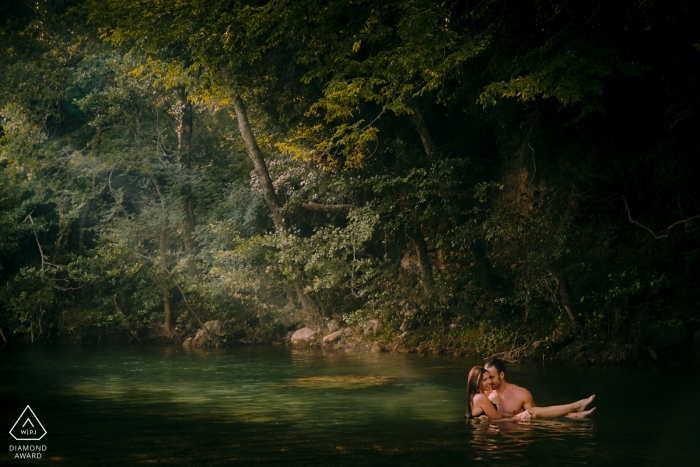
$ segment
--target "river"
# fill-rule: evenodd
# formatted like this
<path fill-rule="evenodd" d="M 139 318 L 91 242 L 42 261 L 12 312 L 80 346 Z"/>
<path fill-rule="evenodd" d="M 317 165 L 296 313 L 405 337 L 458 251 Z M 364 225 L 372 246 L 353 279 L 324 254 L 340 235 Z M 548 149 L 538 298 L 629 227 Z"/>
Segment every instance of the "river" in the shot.
<path fill-rule="evenodd" d="M 476 361 L 457 357 L 298 350 L 280 347 L 241 348 L 192 353 L 177 348 L 33 346 L 17 345 L 0 352 L 0 424 L 5 442 L 0 448 L 0 465 L 68 465 L 73 466 L 157 464 L 180 465 L 376 465 L 380 466 L 471 465 L 505 466 L 620 465 L 652 466 L 677 462 L 698 465 L 697 443 L 700 438 L 699 372 L 694 368 L 672 367 L 599 366 L 582 367 L 541 364 L 512 365 L 507 368 L 507 380 L 530 389 L 538 406 L 567 403 L 595 393 L 598 412 L 590 420 L 537 420 L 527 423 L 468 422 L 464 421 L 466 372 Z M 28 404 L 48 433 L 39 441 L 15 441 L 8 432 Z M 15 459 L 17 446 L 24 444 L 45 445 L 41 460 Z"/>

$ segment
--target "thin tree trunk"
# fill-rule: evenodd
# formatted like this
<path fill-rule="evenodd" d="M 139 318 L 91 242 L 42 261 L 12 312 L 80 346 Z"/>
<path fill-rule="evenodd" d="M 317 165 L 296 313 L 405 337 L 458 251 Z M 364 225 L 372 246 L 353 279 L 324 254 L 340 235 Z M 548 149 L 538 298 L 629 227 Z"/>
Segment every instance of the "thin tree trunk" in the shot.
<path fill-rule="evenodd" d="M 166 335 L 170 335 L 174 334 L 174 321 L 171 308 L 169 288 L 166 286 L 163 290 L 164 316 L 164 330 Z M 159 240 L 159 264 L 161 268 L 166 269 L 167 267 L 167 248 L 166 250 L 167 232 L 166 227 L 162 225 Z"/>
<path fill-rule="evenodd" d="M 59 227 L 57 237 L 55 244 L 54 260 L 57 258 L 60 251 L 62 245 L 67 242 L 68 235 L 70 234 L 70 222 L 67 218 L 65 211 L 66 207 L 64 201 L 58 203 Z"/>
<path fill-rule="evenodd" d="M 576 327 L 578 323 L 575 312 L 574 299 L 567 276 L 560 268 L 552 268 L 552 273 L 558 284 L 559 297 L 562 305 L 573 327 Z"/>
<path fill-rule="evenodd" d="M 194 212 L 192 188 L 190 184 L 186 182 L 181 188 L 182 201 L 184 214 L 184 221 L 185 247 L 186 251 L 191 252 L 197 251 L 198 247 L 196 240 L 194 239 L 194 235 L 196 224 L 196 218 Z"/>
<path fill-rule="evenodd" d="M 159 264 L 165 274 L 167 271 L 167 234 L 168 214 L 164 196 L 155 175 L 151 174 L 151 179 L 156 189 L 160 200 L 162 212 L 161 225 L 159 237 Z M 170 336 L 174 335 L 174 317 L 171 309 L 169 288 L 164 285 L 163 292 L 164 318 L 163 324 L 164 334 Z"/>
<path fill-rule="evenodd" d="M 423 235 L 419 229 L 416 229 L 408 234 L 414 243 L 420 270 L 421 280 L 423 287 L 426 292 L 430 292 L 434 286 L 434 278 L 431 263 L 429 257 L 427 244 Z"/>
<path fill-rule="evenodd" d="M 91 205 L 91 201 L 88 199 L 85 204 L 83 208 L 79 230 L 79 243 L 78 248 L 81 253 L 84 248 L 84 235 L 87 221 Z"/>
<path fill-rule="evenodd" d="M 41 269 L 43 270 L 45 266 L 45 262 L 48 258 L 44 255 L 43 250 L 39 241 L 36 231 L 32 216 L 33 210 L 24 218 L 23 224 L 28 219 L 29 219 L 32 226 L 32 228 L 38 248 L 40 253 L 41 259 Z"/>
<path fill-rule="evenodd" d="M 184 167 L 188 169 L 191 167 L 191 148 L 193 128 L 193 110 L 192 105 L 188 98 L 186 90 L 184 87 L 180 89 L 180 98 L 182 106 L 182 111 L 178 128 L 178 149 L 180 160 Z M 185 247 L 187 251 L 195 251 L 197 247 L 194 237 L 196 222 L 196 218 L 194 212 L 194 199 L 191 186 L 188 182 L 181 186 L 182 203 L 184 223 L 183 227 L 185 243 Z"/>
<path fill-rule="evenodd" d="M 436 152 L 434 143 L 422 114 L 416 105 L 412 105 L 411 108 L 412 112 L 410 116 L 411 120 L 417 131 L 421 139 L 425 152 L 429 159 L 436 159 Z"/>
<path fill-rule="evenodd" d="M 250 126 L 245 106 L 240 96 L 235 96 L 233 103 L 238 123 L 240 133 L 243 139 L 248 153 L 254 165 L 255 171 L 259 179 L 265 201 L 271 213 L 276 230 L 286 230 L 286 227 L 279 202 L 276 195 L 273 184 L 262 153 L 260 150 L 254 135 Z M 296 277 L 292 282 L 299 301 L 304 311 L 313 315 L 317 314 L 316 308 L 309 296 L 303 290 L 302 282 Z"/>
<path fill-rule="evenodd" d="M 416 252 L 420 267 L 423 286 L 427 293 L 431 291 L 434 285 L 434 280 L 431 261 L 428 255 L 427 246 L 425 239 L 419 228 L 410 234 L 416 246 Z M 417 105 L 414 102 L 411 106 L 412 112 L 410 116 L 412 122 L 421 139 L 424 150 L 429 159 L 434 161 L 437 155 L 433 141 L 426 123 Z"/>
<path fill-rule="evenodd" d="M 281 230 L 285 228 L 284 221 L 279 203 L 264 159 L 250 126 L 245 106 L 240 96 L 236 96 L 233 102 L 240 132 L 246 146 L 249 156 L 253 162 L 256 173 L 260 180 L 263 196 L 270 211 L 276 228 Z"/>
<path fill-rule="evenodd" d="M 316 308 L 314 304 L 308 295 L 304 291 L 300 280 L 296 279 L 292 281 L 298 299 L 302 306 L 302 309 L 307 312 L 316 312 Z"/>
<path fill-rule="evenodd" d="M 484 287 L 491 293 L 497 293 L 503 285 L 503 280 L 494 272 L 493 267 L 484 250 L 484 247 L 480 241 L 475 241 L 470 246 L 470 250 L 474 259 L 475 267 Z"/>

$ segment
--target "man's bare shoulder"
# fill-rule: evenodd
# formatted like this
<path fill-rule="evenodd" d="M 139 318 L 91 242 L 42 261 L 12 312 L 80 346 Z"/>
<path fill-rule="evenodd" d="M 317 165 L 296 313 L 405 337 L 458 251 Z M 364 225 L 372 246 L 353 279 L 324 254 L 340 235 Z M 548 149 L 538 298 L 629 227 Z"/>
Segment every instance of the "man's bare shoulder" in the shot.
<path fill-rule="evenodd" d="M 516 394 L 518 398 L 525 399 L 532 399 L 532 395 L 529 390 L 523 387 L 518 386 L 511 383 L 512 386 L 514 386 L 513 390 L 514 394 Z"/>

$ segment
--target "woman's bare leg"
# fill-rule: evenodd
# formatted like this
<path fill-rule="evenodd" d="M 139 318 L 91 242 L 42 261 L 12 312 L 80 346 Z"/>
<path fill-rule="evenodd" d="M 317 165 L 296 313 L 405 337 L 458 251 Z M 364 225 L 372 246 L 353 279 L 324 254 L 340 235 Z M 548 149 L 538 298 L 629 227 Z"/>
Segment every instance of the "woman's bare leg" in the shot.
<path fill-rule="evenodd" d="M 595 407 L 589 410 L 578 412 L 573 412 L 566 415 L 566 417 L 570 418 L 579 419 L 587 417 L 592 414 L 595 413 L 596 409 Z"/>
<path fill-rule="evenodd" d="M 585 407 L 591 403 L 595 397 L 594 395 L 588 398 L 580 400 L 574 403 L 563 405 L 544 407 L 533 407 L 527 410 L 536 416 L 536 418 L 554 418 L 566 416 L 570 414 L 581 414 L 586 413 L 585 417 L 594 411 L 584 411 Z M 577 415 L 571 418 L 581 418 L 581 415 Z"/>

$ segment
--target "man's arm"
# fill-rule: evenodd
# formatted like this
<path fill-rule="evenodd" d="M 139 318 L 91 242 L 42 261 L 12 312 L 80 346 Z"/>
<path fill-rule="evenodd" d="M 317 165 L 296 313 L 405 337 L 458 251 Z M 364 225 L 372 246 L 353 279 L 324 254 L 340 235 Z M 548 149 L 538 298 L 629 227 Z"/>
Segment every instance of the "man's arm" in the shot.
<path fill-rule="evenodd" d="M 533 398 L 531 393 L 526 389 L 524 388 L 520 388 L 521 392 L 521 399 L 523 402 L 523 407 L 526 411 L 527 410 L 533 407 L 536 407 L 536 405 Z"/>

